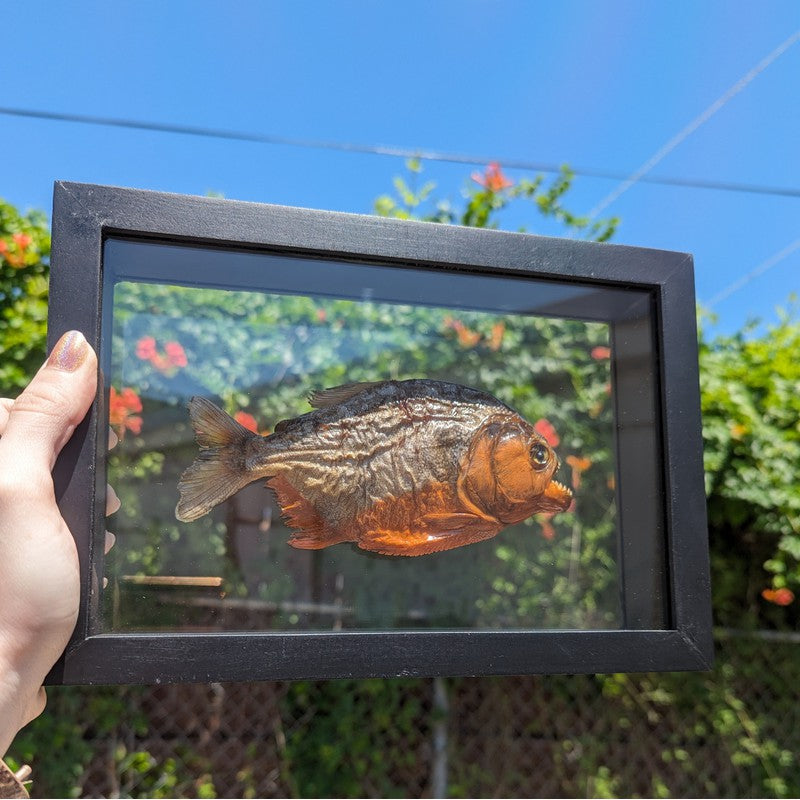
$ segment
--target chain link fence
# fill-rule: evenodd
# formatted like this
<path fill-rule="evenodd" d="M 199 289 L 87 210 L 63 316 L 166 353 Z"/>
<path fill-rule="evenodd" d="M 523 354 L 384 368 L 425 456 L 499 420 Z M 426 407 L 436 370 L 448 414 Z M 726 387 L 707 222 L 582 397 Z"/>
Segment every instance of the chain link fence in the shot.
<path fill-rule="evenodd" d="M 33 796 L 128 797 L 432 797 L 797 796 L 800 792 L 800 636 L 718 633 L 716 667 L 710 673 L 390 680 L 184 685 L 148 687 L 63 687 L 50 689 L 48 712 L 17 738 L 11 756 L 34 764 Z"/>

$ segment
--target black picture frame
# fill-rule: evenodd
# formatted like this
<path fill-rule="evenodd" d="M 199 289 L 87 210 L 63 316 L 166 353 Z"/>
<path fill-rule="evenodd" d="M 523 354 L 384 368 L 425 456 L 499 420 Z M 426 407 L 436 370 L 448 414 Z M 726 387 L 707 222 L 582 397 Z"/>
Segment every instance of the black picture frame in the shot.
<path fill-rule="evenodd" d="M 660 525 L 659 536 L 643 537 L 664 550 L 656 554 L 641 551 L 653 545 L 622 542 L 620 554 L 626 625 L 614 630 L 441 630 L 178 633 L 101 633 L 93 620 L 102 579 L 94 568 L 98 526 L 103 526 L 105 473 L 103 454 L 106 422 L 102 380 L 94 406 L 58 459 L 54 473 L 58 503 L 76 541 L 81 567 L 81 604 L 77 626 L 67 649 L 47 679 L 49 683 L 87 684 L 505 674 L 590 673 L 709 669 L 713 660 L 708 552 L 701 435 L 693 263 L 687 254 L 590 242 L 84 184 L 56 182 L 54 192 L 48 344 L 50 348 L 66 330 L 80 329 L 100 352 L 104 295 L 104 245 L 109 239 L 295 255 L 299 257 L 439 271 L 454 283 L 464 274 L 534 278 L 586 290 L 561 303 L 555 292 L 546 311 L 603 319 L 604 311 L 593 306 L 592 287 L 635 289 L 648 305 L 652 326 L 643 330 L 635 315 L 615 322 L 615 349 L 633 363 L 642 358 L 639 343 L 652 340 L 646 369 L 654 378 L 655 402 L 643 402 L 635 384 L 637 372 L 620 373 L 616 402 L 620 442 L 618 488 L 630 531 Z M 649 467 L 660 495 L 657 504 L 632 496 L 641 464 L 632 465 L 626 454 L 638 447 L 637 432 L 643 418 L 656 421 L 658 460 Z M 640 558 L 658 560 L 663 566 L 664 625 L 654 630 L 638 612 L 638 598 L 653 591 L 653 577 L 637 568 Z"/>

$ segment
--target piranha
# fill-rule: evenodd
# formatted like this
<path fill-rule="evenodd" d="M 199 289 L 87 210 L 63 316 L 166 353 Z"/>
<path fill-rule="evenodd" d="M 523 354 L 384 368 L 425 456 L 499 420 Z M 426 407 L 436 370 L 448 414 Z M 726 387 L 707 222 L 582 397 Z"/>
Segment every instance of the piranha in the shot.
<path fill-rule="evenodd" d="M 288 543 L 297 548 L 319 549 L 343 542 L 355 542 L 360 548 L 387 555 L 416 556 L 450 549 L 492 538 L 508 525 L 521 521 L 538 512 L 563 512 L 572 504 L 572 491 L 552 478 L 560 461 L 542 436 L 513 409 L 486 393 L 465 386 L 426 379 L 349 384 L 311 393 L 308 401 L 315 410 L 277 424 L 272 434 L 263 437 L 245 428 L 204 397 L 193 397 L 188 408 L 201 453 L 180 479 L 176 518 L 185 522 L 195 520 L 251 482 L 267 478 L 290 527 L 296 529 Z"/>

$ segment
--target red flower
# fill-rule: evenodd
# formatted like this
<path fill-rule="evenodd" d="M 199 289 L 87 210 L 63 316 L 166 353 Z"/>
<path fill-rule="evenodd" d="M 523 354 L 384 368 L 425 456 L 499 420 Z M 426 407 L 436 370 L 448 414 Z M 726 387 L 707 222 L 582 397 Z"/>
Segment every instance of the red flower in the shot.
<path fill-rule="evenodd" d="M 560 442 L 560 438 L 552 424 L 547 419 L 540 419 L 533 426 L 535 431 L 540 434 L 551 447 L 557 447 Z"/>
<path fill-rule="evenodd" d="M 142 424 L 142 418 L 136 415 L 142 411 L 142 404 L 140 399 L 133 389 L 129 387 L 123 388 L 119 394 L 112 386 L 109 391 L 109 424 L 116 432 L 120 440 L 124 439 L 125 431 L 129 430 L 137 435 L 141 432 Z"/>
<path fill-rule="evenodd" d="M 165 348 L 166 356 L 170 364 L 177 367 L 183 367 L 187 366 L 188 362 L 184 348 L 176 341 L 171 341 L 166 343 Z"/>
<path fill-rule="evenodd" d="M 0 254 L 5 254 L 8 250 L 8 243 L 4 239 L 0 239 Z"/>
<path fill-rule="evenodd" d="M 475 182 L 484 187 L 491 192 L 496 193 L 513 185 L 513 181 L 507 178 L 502 172 L 498 162 L 491 162 L 487 167 L 483 175 L 477 172 L 472 173 L 471 177 Z"/>
<path fill-rule="evenodd" d="M 159 371 L 165 374 L 174 374 L 174 369 L 165 355 L 157 353 L 150 359 L 150 363 Z"/>
<path fill-rule="evenodd" d="M 24 233 L 19 232 L 13 234 L 12 238 L 19 248 L 23 250 L 27 248 L 32 242 L 32 237 Z"/>
<path fill-rule="evenodd" d="M 238 411 L 234 416 L 235 421 L 250 431 L 257 433 L 258 431 L 258 427 L 256 419 L 249 413 L 242 411 Z"/>
<path fill-rule="evenodd" d="M 144 360 L 151 360 L 156 354 L 156 343 L 154 337 L 144 337 L 138 340 L 136 348 L 136 354 L 139 359 Z"/>
<path fill-rule="evenodd" d="M 168 341 L 164 347 L 164 353 L 160 352 L 153 337 L 147 336 L 138 340 L 136 348 L 136 357 L 150 362 L 155 369 L 170 377 L 175 374 L 177 368 L 186 367 L 188 363 L 186 353 L 181 344 L 176 341 Z"/>
<path fill-rule="evenodd" d="M 595 360 L 600 360 L 609 359 L 611 355 L 611 351 L 609 347 L 605 346 L 597 346 L 592 349 L 591 354 L 591 358 Z"/>
<path fill-rule="evenodd" d="M 763 598 L 769 602 L 781 606 L 787 606 L 793 602 L 795 597 L 794 593 L 788 588 L 780 588 L 776 590 L 765 589 L 761 593 Z"/>

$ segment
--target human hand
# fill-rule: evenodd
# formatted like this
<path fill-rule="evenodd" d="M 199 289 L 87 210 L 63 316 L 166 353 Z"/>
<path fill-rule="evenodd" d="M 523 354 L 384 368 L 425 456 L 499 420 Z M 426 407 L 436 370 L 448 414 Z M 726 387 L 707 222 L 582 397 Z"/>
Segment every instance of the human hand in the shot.
<path fill-rule="evenodd" d="M 72 330 L 60 339 L 47 361 L 16 400 L 0 400 L 0 595 L 0 756 L 4 753 L 19 728 L 43 711 L 45 700 L 43 680 L 65 647 L 75 626 L 80 600 L 79 563 L 74 541 L 57 507 L 51 473 L 57 456 L 89 409 L 96 392 L 97 358 L 82 334 Z M 115 511 L 119 501 L 111 491 L 109 503 Z"/>

